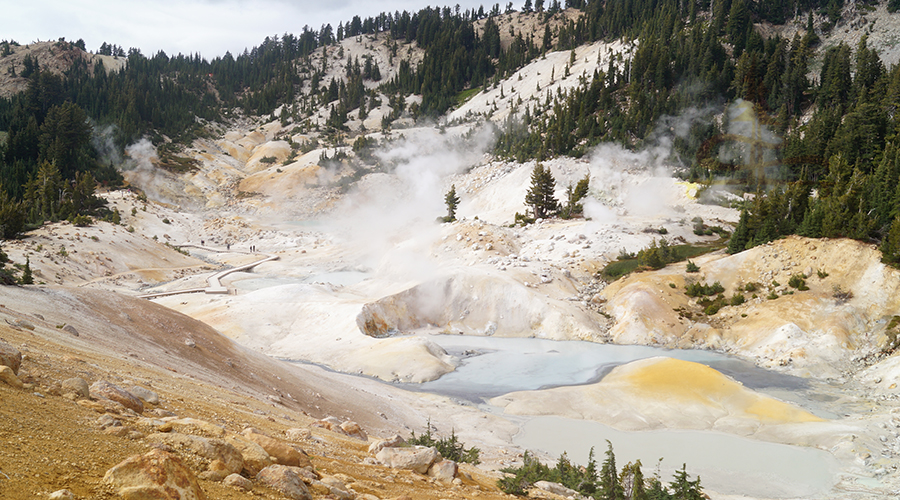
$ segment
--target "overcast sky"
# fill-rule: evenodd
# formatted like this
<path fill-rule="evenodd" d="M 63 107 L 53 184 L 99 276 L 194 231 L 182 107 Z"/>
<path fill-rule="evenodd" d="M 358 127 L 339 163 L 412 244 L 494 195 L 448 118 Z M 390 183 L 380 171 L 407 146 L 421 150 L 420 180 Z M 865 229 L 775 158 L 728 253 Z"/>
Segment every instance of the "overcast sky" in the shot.
<path fill-rule="evenodd" d="M 169 55 L 199 53 L 209 60 L 229 51 L 236 55 L 248 48 L 260 45 L 265 37 L 287 33 L 299 34 L 305 24 L 317 30 L 328 22 L 336 29 L 339 22 L 347 22 L 355 14 L 363 18 L 383 12 L 406 11 L 415 12 L 427 6 L 460 5 L 463 10 L 484 4 L 486 10 L 496 2 L 505 8 L 505 3 L 495 1 L 463 0 L 440 2 L 433 0 L 149 0 L 142 1 L 123 0 L 16 0 L 4 3 L 0 17 L 0 40 L 14 40 L 22 44 L 64 38 L 69 41 L 84 40 L 89 51 L 96 52 L 103 41 L 126 48 L 137 47 L 148 57 L 163 49 Z M 513 5 L 519 9 L 524 1 L 517 1 Z"/>

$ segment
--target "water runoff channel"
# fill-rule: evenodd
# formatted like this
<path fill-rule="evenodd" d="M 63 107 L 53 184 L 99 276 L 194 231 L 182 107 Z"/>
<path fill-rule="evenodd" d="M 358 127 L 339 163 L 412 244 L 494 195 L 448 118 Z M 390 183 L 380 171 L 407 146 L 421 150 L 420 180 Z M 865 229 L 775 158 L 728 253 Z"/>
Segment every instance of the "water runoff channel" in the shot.
<path fill-rule="evenodd" d="M 564 452 L 576 463 L 585 463 L 592 447 L 600 461 L 609 441 L 613 446 L 617 460 L 621 464 L 640 459 L 645 467 L 645 476 L 658 472 L 667 482 L 674 471 L 687 463 L 689 475 L 700 476 L 704 488 L 724 494 L 764 498 L 819 497 L 833 485 L 837 463 L 828 452 L 811 448 L 764 442 L 715 431 L 661 430 L 630 432 L 617 430 L 597 422 L 553 416 L 525 417 L 503 415 L 520 424 L 521 431 L 515 438 L 516 445 L 556 457 Z M 674 350 L 643 346 L 600 344 L 582 341 L 556 341 L 532 338 L 508 338 L 453 335 L 419 335 L 441 347 L 460 361 L 457 369 L 433 381 L 420 384 L 399 384 L 406 389 L 448 396 L 464 404 L 476 405 L 485 411 L 500 414 L 503 410 L 486 403 L 491 398 L 511 392 L 594 383 L 616 366 L 649 357 L 665 356 L 704 364 L 733 378 L 747 387 L 791 402 L 823 418 L 837 418 L 811 397 L 809 383 L 805 379 L 769 371 L 729 355 L 700 350 Z"/>

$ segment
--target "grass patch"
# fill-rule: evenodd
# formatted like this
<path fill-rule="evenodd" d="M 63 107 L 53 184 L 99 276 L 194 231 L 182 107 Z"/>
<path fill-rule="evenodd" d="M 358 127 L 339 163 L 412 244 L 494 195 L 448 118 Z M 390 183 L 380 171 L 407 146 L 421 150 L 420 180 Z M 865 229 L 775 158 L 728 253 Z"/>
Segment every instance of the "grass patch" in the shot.
<path fill-rule="evenodd" d="M 458 105 L 462 105 L 480 92 L 481 92 L 482 88 L 480 87 L 470 89 L 461 91 L 457 94 L 456 99 Z"/>
<path fill-rule="evenodd" d="M 613 281 L 640 268 L 639 260 L 636 256 L 624 252 L 617 260 L 609 264 L 600 272 L 602 277 L 608 281 Z M 698 245 L 682 244 L 668 247 L 673 259 L 671 262 L 680 262 L 724 248 L 723 244 L 709 245 Z"/>

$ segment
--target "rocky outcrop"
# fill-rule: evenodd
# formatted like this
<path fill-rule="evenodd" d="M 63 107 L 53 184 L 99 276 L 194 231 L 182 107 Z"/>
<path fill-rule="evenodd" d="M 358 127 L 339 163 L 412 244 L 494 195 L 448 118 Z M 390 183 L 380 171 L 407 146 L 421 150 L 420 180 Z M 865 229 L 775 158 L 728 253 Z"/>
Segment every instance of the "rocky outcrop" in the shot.
<path fill-rule="evenodd" d="M 144 407 L 142 402 L 131 393 L 115 385 L 104 380 L 96 382 L 90 386 L 90 394 L 92 398 L 101 398 L 110 400 L 119 403 L 125 407 L 139 414 L 143 412 Z"/>
<path fill-rule="evenodd" d="M 133 456 L 120 463 L 107 471 L 101 483 L 113 488 L 120 497 L 127 499 L 189 500 L 205 500 L 206 497 L 196 478 L 178 457 L 158 449 L 154 449 L 145 454 Z"/>

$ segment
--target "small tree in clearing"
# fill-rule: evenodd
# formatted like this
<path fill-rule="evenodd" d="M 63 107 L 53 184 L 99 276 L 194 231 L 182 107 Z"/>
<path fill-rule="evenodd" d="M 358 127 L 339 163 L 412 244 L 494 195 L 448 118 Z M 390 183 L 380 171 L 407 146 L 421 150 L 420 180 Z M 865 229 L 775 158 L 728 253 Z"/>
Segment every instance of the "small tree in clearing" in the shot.
<path fill-rule="evenodd" d="M 541 163 L 537 163 L 531 175 L 531 186 L 528 191 L 525 200 L 526 204 L 532 207 L 533 212 L 535 219 L 548 217 L 557 213 L 559 209 L 559 204 L 554 195 L 555 187 L 555 181 L 549 169 L 545 169 Z"/>
<path fill-rule="evenodd" d="M 455 213 L 459 203 L 460 199 L 456 193 L 455 185 L 451 185 L 451 189 L 446 193 L 445 198 L 445 203 L 447 206 L 447 216 L 443 218 L 443 222 L 453 222 L 456 220 Z"/>

